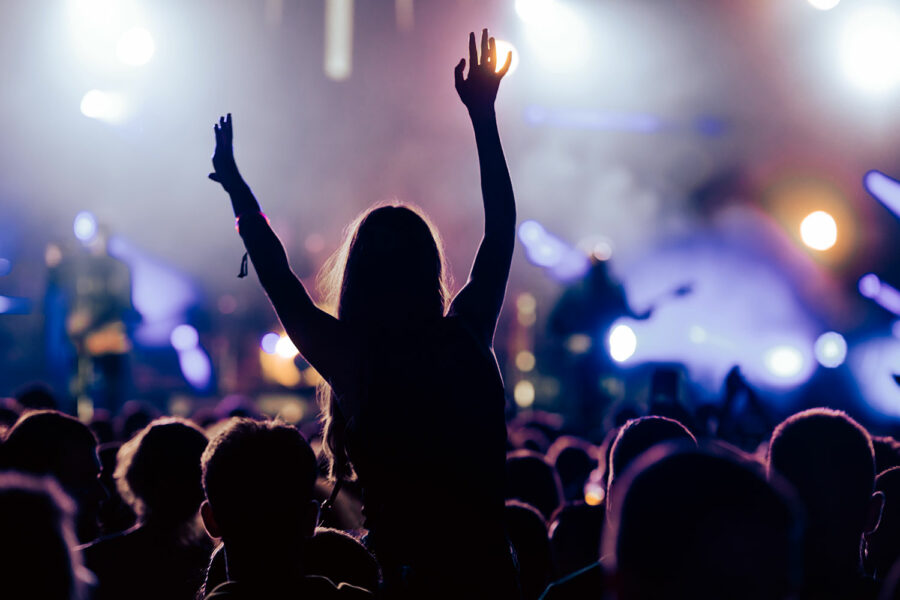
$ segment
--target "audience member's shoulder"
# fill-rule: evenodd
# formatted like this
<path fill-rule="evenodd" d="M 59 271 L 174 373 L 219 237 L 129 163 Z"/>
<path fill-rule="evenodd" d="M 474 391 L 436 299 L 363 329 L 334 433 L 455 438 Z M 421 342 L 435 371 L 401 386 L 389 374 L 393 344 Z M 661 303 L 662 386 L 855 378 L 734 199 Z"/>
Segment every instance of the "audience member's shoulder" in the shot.
<path fill-rule="evenodd" d="M 539 600 L 564 600 L 597 597 L 601 595 L 604 585 L 604 572 L 601 564 L 595 563 L 563 578 L 549 585 Z"/>
<path fill-rule="evenodd" d="M 282 598 L 293 597 L 299 600 L 342 600 L 369 599 L 374 597 L 372 593 L 364 589 L 344 583 L 336 585 L 329 579 L 321 576 L 308 576 L 303 579 L 303 583 L 285 594 L 283 590 L 261 591 L 250 586 L 237 582 L 231 581 L 220 584 L 211 593 L 206 596 L 206 600 L 262 600 L 272 597 Z"/>

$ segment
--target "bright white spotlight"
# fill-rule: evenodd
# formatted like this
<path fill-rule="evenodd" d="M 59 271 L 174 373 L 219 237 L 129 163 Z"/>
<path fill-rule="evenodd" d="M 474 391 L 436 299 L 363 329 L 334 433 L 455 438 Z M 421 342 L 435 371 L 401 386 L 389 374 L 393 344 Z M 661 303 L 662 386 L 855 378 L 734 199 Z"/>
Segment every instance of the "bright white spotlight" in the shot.
<path fill-rule="evenodd" d="M 285 335 L 280 337 L 275 346 L 275 353 L 284 358 L 291 359 L 298 355 L 299 351 L 291 341 L 290 338 Z"/>
<path fill-rule="evenodd" d="M 896 60 L 900 53 L 900 15 L 895 9 L 884 5 L 870 5 L 862 8 L 848 19 L 840 44 L 840 57 L 841 67 L 848 80 L 862 91 L 873 94 L 880 94 L 896 89 L 900 84 L 900 61 Z"/>
<path fill-rule="evenodd" d="M 512 74 L 517 69 L 519 62 L 518 50 L 508 41 L 495 39 L 497 63 L 495 66 L 495 70 L 499 70 L 504 64 L 508 53 L 512 52 L 510 67 L 507 73 L 507 76 Z"/>
<path fill-rule="evenodd" d="M 815 211 L 803 219 L 800 226 L 800 230 L 801 238 L 806 245 L 815 250 L 823 251 L 833 247 L 837 240 L 837 225 L 833 217 L 825 211 Z"/>
<path fill-rule="evenodd" d="M 127 65 L 134 66 L 140 66 L 149 62 L 155 53 L 155 44 L 152 36 L 146 29 L 139 27 L 135 27 L 123 33 L 118 42 L 116 48 L 116 54 L 119 61 Z"/>
<path fill-rule="evenodd" d="M 125 103 L 124 98 L 121 94 L 114 92 L 108 92 L 95 89 L 87 92 L 82 99 L 80 109 L 83 115 L 90 118 L 111 122 L 118 122 L 124 117 L 125 111 Z"/>
<path fill-rule="evenodd" d="M 516 0 L 515 5 L 516 12 L 521 19 L 527 23 L 540 23 L 552 17 L 555 6 L 554 0 Z"/>
<path fill-rule="evenodd" d="M 199 336 L 197 330 L 193 327 L 185 323 L 174 328 L 170 336 L 170 341 L 173 347 L 179 351 L 186 351 L 197 347 L 199 343 Z"/>
<path fill-rule="evenodd" d="M 827 368 L 835 368 L 843 364 L 847 354 L 847 344 L 843 336 L 836 332 L 826 332 L 819 337 L 815 343 L 814 350 L 816 358 L 821 365 Z"/>
<path fill-rule="evenodd" d="M 766 353 L 764 357 L 764 362 L 766 367 L 772 375 L 784 379 L 790 379 L 796 377 L 802 372 L 804 365 L 804 358 L 802 353 L 797 348 L 787 345 L 781 345 L 773 348 Z"/>
<path fill-rule="evenodd" d="M 260 345 L 262 350 L 268 354 L 274 354 L 277 349 L 277 345 L 281 337 L 278 333 L 270 332 L 263 336 Z"/>
<path fill-rule="evenodd" d="M 611 358 L 617 362 L 624 362 L 634 355 L 637 347 L 637 339 L 633 330 L 628 325 L 618 325 L 613 328 L 608 337 L 609 350 Z"/>
<path fill-rule="evenodd" d="M 97 222 L 93 214 L 87 211 L 82 211 L 77 214 L 73 223 L 73 230 L 76 237 L 83 242 L 89 242 L 97 234 Z"/>
<path fill-rule="evenodd" d="M 840 2 L 840 0 L 808 0 L 809 4 L 815 8 L 824 11 L 830 10 L 836 7 Z"/>

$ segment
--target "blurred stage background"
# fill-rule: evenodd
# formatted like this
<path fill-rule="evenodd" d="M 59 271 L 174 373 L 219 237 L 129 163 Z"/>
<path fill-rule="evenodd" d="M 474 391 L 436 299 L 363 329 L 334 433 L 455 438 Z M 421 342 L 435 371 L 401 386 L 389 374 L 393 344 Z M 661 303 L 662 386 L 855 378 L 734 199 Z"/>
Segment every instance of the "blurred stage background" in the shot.
<path fill-rule="evenodd" d="M 824 397 L 870 422 L 900 420 L 900 324 L 900 224 L 891 209 L 900 201 L 897 185 L 875 172 L 900 175 L 900 4 L 873 0 L 370 0 L 6 0 L 0 4 L 0 132 L 0 396 L 38 378 L 70 392 L 77 361 L 65 330 L 67 294 L 54 286 L 54 269 L 85 252 L 105 226 L 110 234 L 109 252 L 130 266 L 134 309 L 129 394 L 178 413 L 229 393 L 249 394 L 296 419 L 311 415 L 310 394 L 317 379 L 285 338 L 255 276 L 235 278 L 243 251 L 224 192 L 207 178 L 216 116 L 234 113 L 237 159 L 308 287 L 354 215 L 375 202 L 393 199 L 415 202 L 431 214 L 444 236 L 457 285 L 464 283 L 483 223 L 474 139 L 453 87 L 452 67 L 466 53 L 466 34 L 486 26 L 514 51 L 513 70 L 504 82 L 498 100 L 499 121 L 519 205 L 519 244 L 495 346 L 511 397 L 520 408 L 565 409 L 566 378 L 558 353 L 612 356 L 595 382 L 613 402 L 645 400 L 649 370 L 671 364 L 686 375 L 684 387 L 693 402 L 716 402 L 728 370 L 736 364 L 773 411 L 786 413 Z M 656 308 L 645 321 L 624 316 L 602 330 L 561 340 L 547 332 L 547 320 L 560 296 L 586 273 L 591 260 L 603 260 L 624 286 L 633 313 Z"/>

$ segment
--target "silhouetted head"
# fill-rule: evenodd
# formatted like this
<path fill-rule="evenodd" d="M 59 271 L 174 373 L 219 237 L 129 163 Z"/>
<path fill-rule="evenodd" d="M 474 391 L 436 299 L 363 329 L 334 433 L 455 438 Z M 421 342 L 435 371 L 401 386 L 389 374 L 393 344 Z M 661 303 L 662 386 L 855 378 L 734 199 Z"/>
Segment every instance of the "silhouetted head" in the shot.
<path fill-rule="evenodd" d="M 876 529 L 880 507 L 881 495 L 873 496 L 875 478 L 873 446 L 868 432 L 843 412 L 818 407 L 795 414 L 777 426 L 772 435 L 768 458 L 768 475 L 778 473 L 794 486 L 806 511 L 808 522 L 806 563 L 808 576 L 818 581 L 837 578 L 849 579 L 855 576 L 859 566 L 859 549 L 861 534 Z"/>
<path fill-rule="evenodd" d="M 443 316 L 448 298 L 444 257 L 437 233 L 421 211 L 407 204 L 381 205 L 364 213 L 350 226 L 344 243 L 323 271 L 322 283 L 335 306 L 338 318 L 367 330 L 381 331 Z"/>
<path fill-rule="evenodd" d="M 584 486 L 593 471 L 598 465 L 597 457 L 599 453 L 595 447 L 585 440 L 571 436 L 561 436 L 554 441 L 547 452 L 546 458 L 557 469 L 563 488 L 564 496 L 567 501 L 581 500 L 584 496 Z"/>
<path fill-rule="evenodd" d="M 80 555 L 73 550 L 77 543 L 73 527 L 74 505 L 52 478 L 38 478 L 17 473 L 1 473 L 0 478 L 0 529 L 2 533 L 3 559 L 0 563 L 0 589 L 4 598 L 37 598 L 49 600 L 75 600 L 84 598 L 84 586 L 79 575 L 81 568 Z"/>
<path fill-rule="evenodd" d="M 584 502 L 576 502 L 562 507 L 552 516 L 549 531 L 551 550 L 557 578 L 563 577 L 591 565 L 599 560 L 600 541 L 606 518 L 604 505 L 590 505 Z"/>
<path fill-rule="evenodd" d="M 93 540 L 98 533 L 97 516 L 100 504 L 107 495 L 99 480 L 100 467 L 96 439 L 88 427 L 74 418 L 55 411 L 46 410 L 25 413 L 7 433 L 4 445 L 4 459 L 10 469 L 32 474 L 53 476 L 77 505 L 77 532 L 79 540 L 84 543 Z"/>
<path fill-rule="evenodd" d="M 788 598 L 798 588 L 800 576 L 801 531 L 796 503 L 791 501 L 789 488 L 777 482 L 769 483 L 760 471 L 716 450 L 666 444 L 649 450 L 634 462 L 616 484 L 609 524 L 603 535 L 602 554 L 610 567 L 620 600 L 722 598 L 755 600 Z"/>
<path fill-rule="evenodd" d="M 345 583 L 371 591 L 378 591 L 381 580 L 381 569 L 375 558 L 360 541 L 342 530 L 320 527 L 315 530 L 315 534 L 309 543 L 309 549 L 305 566 L 308 573 L 325 577 L 337 584 Z"/>
<path fill-rule="evenodd" d="M 58 404 L 52 390 L 47 384 L 40 382 L 25 385 L 16 391 L 15 398 L 20 406 L 26 410 L 54 410 L 58 408 Z"/>
<path fill-rule="evenodd" d="M 558 474 L 555 469 L 541 454 L 527 450 L 518 450 L 508 453 L 506 461 L 506 498 L 523 502 L 532 506 L 538 510 L 546 521 L 563 502 L 562 489 Z"/>
<path fill-rule="evenodd" d="M 876 469 L 876 473 L 881 473 L 893 467 L 900 466 L 900 443 L 895 438 L 888 436 L 883 436 L 877 437 L 873 436 L 872 439 L 875 456 Z"/>
<path fill-rule="evenodd" d="M 894 467 L 879 474 L 876 479 L 875 488 L 876 492 L 881 492 L 884 496 L 884 506 L 879 525 L 875 531 L 865 536 L 865 559 L 866 571 L 874 575 L 877 580 L 881 581 L 886 578 L 892 566 L 900 557 L 900 467 Z"/>
<path fill-rule="evenodd" d="M 150 521 L 160 524 L 177 525 L 188 522 L 196 516 L 204 497 L 201 481 L 200 461 L 207 444 L 207 438 L 201 430 L 184 419 L 174 418 L 162 418 L 153 422 L 120 448 L 118 453 L 115 477 L 118 489 L 124 500 L 131 506 L 142 521 Z"/>
<path fill-rule="evenodd" d="M 231 569 L 234 548 L 241 547 L 246 554 L 252 550 L 252 560 L 282 563 L 294 560 L 304 539 L 313 536 L 318 505 L 313 501 L 313 487 L 317 476 L 316 459 L 310 447 L 295 427 L 272 421 L 257 421 L 241 418 L 234 420 L 210 441 L 202 456 L 203 485 L 206 497 L 202 510 L 203 521 L 212 537 L 223 538 Z"/>
<path fill-rule="evenodd" d="M 506 502 L 504 516 L 506 530 L 509 541 L 515 551 L 518 568 L 523 600 L 536 600 L 552 580 L 552 564 L 550 546 L 545 519 L 537 509 L 527 503 L 511 500 Z"/>
<path fill-rule="evenodd" d="M 607 489 L 611 490 L 612 484 L 616 477 L 626 470 L 629 464 L 644 452 L 656 445 L 665 442 L 677 442 L 682 441 L 696 446 L 696 439 L 684 425 L 674 419 L 658 416 L 647 416 L 628 421 L 621 427 L 611 447 Z"/>
<path fill-rule="evenodd" d="M 320 274 L 318 284 L 326 304 L 340 320 L 348 323 L 368 337 L 384 340 L 414 333 L 418 324 L 442 318 L 449 302 L 449 277 L 438 233 L 421 211 L 411 205 L 389 204 L 369 209 L 348 226 L 342 246 L 328 259 Z M 345 420 L 329 388 L 323 382 L 319 395 L 323 427 L 324 451 L 329 460 L 329 476 L 335 478 L 352 478 L 353 470 L 346 453 L 344 436 Z"/>

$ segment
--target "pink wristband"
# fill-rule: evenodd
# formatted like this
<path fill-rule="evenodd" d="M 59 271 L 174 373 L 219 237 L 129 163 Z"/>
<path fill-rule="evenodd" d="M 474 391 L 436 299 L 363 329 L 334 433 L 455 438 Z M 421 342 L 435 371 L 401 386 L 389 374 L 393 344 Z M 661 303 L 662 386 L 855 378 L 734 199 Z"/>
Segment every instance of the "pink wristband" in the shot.
<path fill-rule="evenodd" d="M 270 221 L 266 214 L 260 211 L 253 213 L 248 214 L 259 214 L 265 219 L 266 223 L 270 225 Z M 235 217 L 235 228 L 239 233 L 239 224 L 240 220 L 243 215 Z"/>

